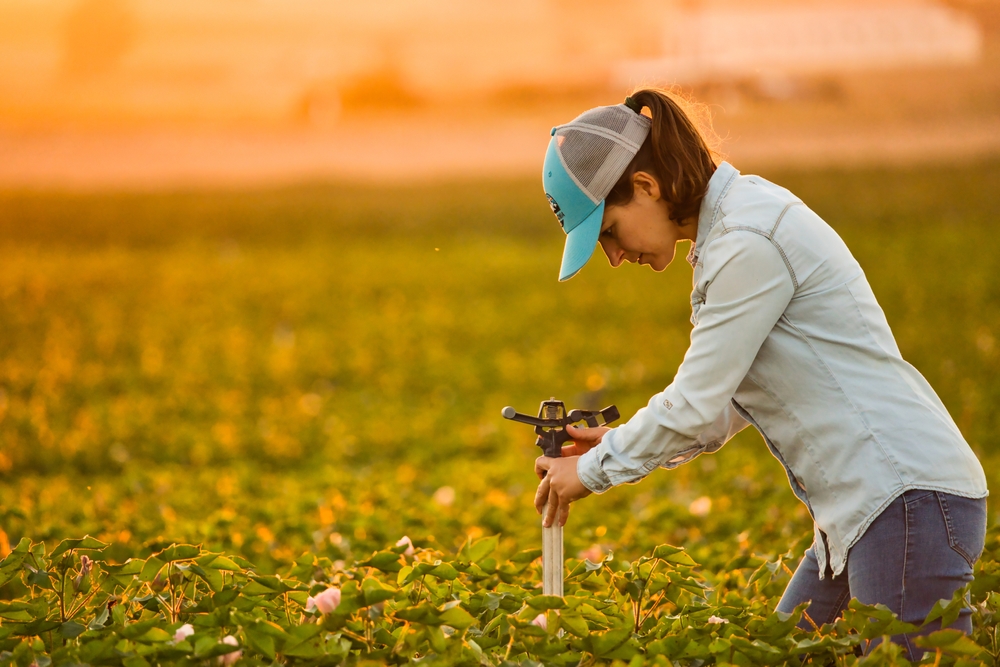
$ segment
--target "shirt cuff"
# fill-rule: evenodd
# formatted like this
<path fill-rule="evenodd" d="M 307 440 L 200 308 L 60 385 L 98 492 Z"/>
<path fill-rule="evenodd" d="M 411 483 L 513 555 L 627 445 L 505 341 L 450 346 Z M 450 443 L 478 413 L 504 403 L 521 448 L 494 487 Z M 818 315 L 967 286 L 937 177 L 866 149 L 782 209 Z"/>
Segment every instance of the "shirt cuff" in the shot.
<path fill-rule="evenodd" d="M 577 474 L 584 486 L 594 493 L 600 494 L 610 489 L 613 485 L 601 466 L 598 449 L 605 449 L 610 439 L 614 436 L 615 428 L 605 434 L 600 444 L 579 457 L 577 465 Z"/>

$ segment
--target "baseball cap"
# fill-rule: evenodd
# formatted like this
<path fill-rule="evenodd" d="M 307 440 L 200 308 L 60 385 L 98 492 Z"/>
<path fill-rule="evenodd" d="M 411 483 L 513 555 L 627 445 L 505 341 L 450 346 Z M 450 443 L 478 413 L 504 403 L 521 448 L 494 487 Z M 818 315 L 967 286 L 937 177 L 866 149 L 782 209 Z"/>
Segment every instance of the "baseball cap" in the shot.
<path fill-rule="evenodd" d="M 580 271 L 593 254 L 599 239 L 605 205 L 605 199 L 633 159 L 650 131 L 651 119 L 639 113 L 641 107 L 628 97 L 625 104 L 598 107 L 585 112 L 567 124 L 553 127 L 543 166 L 543 187 L 550 206 L 567 236 L 559 274 L 559 281 L 567 280 Z"/>

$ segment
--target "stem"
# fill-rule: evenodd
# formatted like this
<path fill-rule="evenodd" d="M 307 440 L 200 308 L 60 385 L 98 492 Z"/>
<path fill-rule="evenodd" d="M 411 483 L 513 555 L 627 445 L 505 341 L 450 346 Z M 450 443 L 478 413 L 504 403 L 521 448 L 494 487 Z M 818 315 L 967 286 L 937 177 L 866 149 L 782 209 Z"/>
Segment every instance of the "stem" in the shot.
<path fill-rule="evenodd" d="M 151 586 L 150 582 L 143 582 L 143 584 L 147 589 L 152 597 L 155 597 L 163 606 L 169 603 L 159 594 L 154 591 Z M 131 599 L 128 604 L 131 606 Z M 169 615 L 169 608 L 168 610 L 168 617 Z"/>
<path fill-rule="evenodd" d="M 510 640 L 509 640 L 504 657 L 504 661 L 507 661 L 509 658 L 514 640 L 514 634 L 515 633 L 511 632 Z"/>
<path fill-rule="evenodd" d="M 666 592 L 667 588 L 664 588 L 653 602 L 650 608 L 642 619 L 640 626 L 648 619 L 659 605 Z"/>
<path fill-rule="evenodd" d="M 418 600 L 423 589 L 424 579 L 426 575 L 422 575 L 420 579 L 418 580 L 416 589 L 414 594 L 417 600 L 414 600 L 415 603 Z"/>
<path fill-rule="evenodd" d="M 810 616 L 804 610 L 803 616 L 817 633 L 819 633 L 820 629 Z"/>
<path fill-rule="evenodd" d="M 635 602 L 634 613 L 635 628 L 634 632 L 638 634 L 640 627 L 641 612 L 642 600 L 645 594 L 648 584 L 649 579 L 653 577 L 658 561 L 652 567 L 639 592 L 639 594 Z"/>
<path fill-rule="evenodd" d="M 60 609 L 60 616 L 61 622 L 66 623 L 65 594 L 65 589 L 67 570 L 64 570 L 60 578 L 60 582 L 58 594 Z"/>
<path fill-rule="evenodd" d="M 96 594 L 96 593 L 100 592 L 100 588 L 95 588 L 80 604 L 76 606 L 71 609 L 68 615 L 71 620 L 76 615 Z"/>
<path fill-rule="evenodd" d="M 169 620 L 171 623 L 175 622 L 174 611 L 174 595 L 173 586 L 171 580 L 171 571 L 172 563 L 168 562 L 166 572 L 166 582 L 169 595 L 169 605 L 168 612 Z"/>

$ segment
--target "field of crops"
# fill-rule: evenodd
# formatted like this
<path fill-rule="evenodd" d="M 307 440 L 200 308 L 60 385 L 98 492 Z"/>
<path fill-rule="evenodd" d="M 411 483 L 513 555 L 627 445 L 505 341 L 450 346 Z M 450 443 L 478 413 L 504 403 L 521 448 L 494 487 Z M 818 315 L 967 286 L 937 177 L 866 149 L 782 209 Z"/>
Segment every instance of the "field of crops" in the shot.
<path fill-rule="evenodd" d="M 0 194 L 0 664 L 232 664 L 400 663 L 416 659 L 433 664 L 726 664 L 853 664 L 864 641 L 901 630 L 880 609 L 855 607 L 840 623 L 804 633 L 772 609 L 812 534 L 811 522 L 758 435 L 747 430 L 717 454 L 577 504 L 566 530 L 569 577 L 565 601 L 540 595 L 539 521 L 532 508 L 534 443 L 529 429 L 499 418 L 508 403 L 527 413 L 552 395 L 577 408 L 617 404 L 626 418 L 672 379 L 689 337 L 690 268 L 681 260 L 660 275 L 634 265 L 612 271 L 601 257 L 568 284 L 555 281 L 563 238 L 534 180 L 410 187 L 307 186 L 265 191 L 134 195 Z M 886 171 L 763 174 L 796 192 L 842 234 L 864 267 L 907 359 L 927 375 L 982 460 L 992 489 L 1000 487 L 1000 283 L 1000 161 L 969 165 Z M 991 531 L 973 590 L 975 641 L 944 632 L 927 640 L 927 664 L 999 664 L 1000 538 L 991 513 Z M 884 643 L 864 664 L 903 664 L 893 645 Z"/>

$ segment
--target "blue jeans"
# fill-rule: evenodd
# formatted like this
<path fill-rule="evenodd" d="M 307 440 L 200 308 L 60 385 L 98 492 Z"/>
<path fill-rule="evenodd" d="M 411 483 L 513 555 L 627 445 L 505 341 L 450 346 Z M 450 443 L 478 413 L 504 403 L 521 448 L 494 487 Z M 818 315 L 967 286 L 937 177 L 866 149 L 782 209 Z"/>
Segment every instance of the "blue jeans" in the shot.
<path fill-rule="evenodd" d="M 973 579 L 973 566 L 984 548 L 986 525 L 986 499 L 971 499 L 935 491 L 911 490 L 898 497 L 879 515 L 849 552 L 846 570 L 835 578 L 828 567 L 825 578 L 820 581 L 814 543 L 805 553 L 777 607 L 778 611 L 789 612 L 800 603 L 811 601 L 806 613 L 818 626 L 835 621 L 852 597 L 866 604 L 884 604 L 902 620 L 919 626 L 939 599 L 951 599 L 955 591 Z M 937 621 L 912 634 L 895 636 L 891 638 L 908 652 L 912 661 L 924 653 L 911 642 L 914 637 L 942 629 Z M 966 608 L 951 627 L 970 633 L 972 629 L 970 609 Z M 813 626 L 803 617 L 799 627 L 809 629 Z"/>

